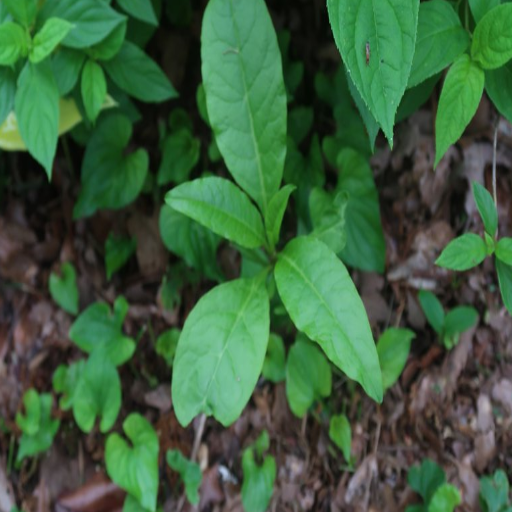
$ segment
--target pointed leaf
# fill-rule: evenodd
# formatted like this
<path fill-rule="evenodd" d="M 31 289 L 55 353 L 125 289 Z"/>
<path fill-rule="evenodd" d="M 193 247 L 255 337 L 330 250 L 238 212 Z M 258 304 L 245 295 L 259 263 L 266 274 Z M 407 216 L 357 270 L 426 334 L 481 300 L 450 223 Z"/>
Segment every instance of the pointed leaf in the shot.
<path fill-rule="evenodd" d="M 262 374 L 264 378 L 274 383 L 277 383 L 285 380 L 286 374 L 286 354 L 283 339 L 278 335 L 271 333 L 269 339 L 267 350 L 262 371 Z"/>
<path fill-rule="evenodd" d="M 38 5 L 38 0 L 2 0 L 2 3 L 13 18 L 25 27 L 32 25 L 36 17 Z"/>
<path fill-rule="evenodd" d="M 28 51 L 28 42 L 25 30 L 19 25 L 13 22 L 6 22 L 0 25 L 0 66 L 10 66 L 16 63 L 20 57 Z"/>
<path fill-rule="evenodd" d="M 409 484 L 413 490 L 420 494 L 423 499 L 426 503 L 429 503 L 432 497 L 440 486 L 444 484 L 446 480 L 445 471 L 436 463 L 429 459 L 424 459 L 421 466 L 417 465 L 410 468 L 408 472 L 407 479 Z"/>
<path fill-rule="evenodd" d="M 473 182 L 473 194 L 475 201 L 486 231 L 493 239 L 496 235 L 498 224 L 498 215 L 495 203 L 491 195 L 486 188 L 476 182 Z"/>
<path fill-rule="evenodd" d="M 50 293 L 55 302 L 63 309 L 69 313 L 75 315 L 78 313 L 79 305 L 79 296 L 76 278 L 76 272 L 74 267 L 71 263 L 67 262 L 61 266 L 61 275 L 52 272 L 49 279 L 49 287 Z"/>
<path fill-rule="evenodd" d="M 290 195 L 297 189 L 294 185 L 286 185 L 281 189 L 270 199 L 267 212 L 265 216 L 265 225 L 267 236 L 271 245 L 275 247 L 279 240 L 281 226 Z"/>
<path fill-rule="evenodd" d="M 451 241 L 445 248 L 435 263 L 439 266 L 449 269 L 459 271 L 465 271 L 478 265 L 487 257 L 487 250 L 486 245 L 483 239 L 477 235 L 472 233 L 467 233 Z"/>
<path fill-rule="evenodd" d="M 486 512 L 506 512 L 505 508 L 509 502 L 508 496 L 509 494 L 509 483 L 506 473 L 502 470 L 498 470 L 491 476 L 487 476 L 480 479 L 480 501 L 482 504 L 482 509 Z"/>
<path fill-rule="evenodd" d="M 200 141 L 192 135 L 190 131 L 186 129 L 182 129 L 168 135 L 163 142 L 163 155 L 157 178 L 159 185 L 165 185 L 171 182 L 178 184 L 188 180 L 190 173 L 197 164 L 200 156 Z"/>
<path fill-rule="evenodd" d="M 151 25 L 158 25 L 158 20 L 155 13 L 151 0 L 118 0 L 118 4 L 122 9 L 135 18 L 143 22 L 147 23 Z"/>
<path fill-rule="evenodd" d="M 16 78 L 12 68 L 0 67 L 0 126 L 2 125 L 9 114 L 13 110 L 16 91 Z"/>
<path fill-rule="evenodd" d="M 346 415 L 341 414 L 339 415 L 335 415 L 331 417 L 329 425 L 329 437 L 342 452 L 346 462 L 349 464 L 351 463 L 351 450 L 352 432 L 350 423 Z"/>
<path fill-rule="evenodd" d="M 408 329 L 400 328 L 388 328 L 381 336 L 377 344 L 377 351 L 381 368 L 383 381 L 383 386 L 385 390 L 392 386 L 399 378 L 406 364 L 409 355 L 411 343 L 416 336 L 414 332 Z"/>
<path fill-rule="evenodd" d="M 38 63 L 50 55 L 59 43 L 63 40 L 73 27 L 73 25 L 67 21 L 59 18 L 50 18 L 45 23 L 41 29 L 34 35 L 32 47 L 29 54 L 29 58 L 32 63 Z"/>
<path fill-rule="evenodd" d="M 444 328 L 445 318 L 444 308 L 441 303 L 432 292 L 425 290 L 419 290 L 418 297 L 422 309 L 429 323 L 437 334 L 441 335 Z"/>
<path fill-rule="evenodd" d="M 512 265 L 512 238 L 506 237 L 499 240 L 496 246 L 496 257 L 504 263 L 508 265 Z"/>
<path fill-rule="evenodd" d="M 512 315 L 512 266 L 508 265 L 497 258 L 495 261 L 501 295 L 505 306 L 508 312 Z"/>
<path fill-rule="evenodd" d="M 494 70 L 487 70 L 485 73 L 485 89 L 490 98 L 499 112 L 512 124 L 512 61 L 509 61 L 506 65 Z"/>
<path fill-rule="evenodd" d="M 501 0 L 469 0 L 469 4 L 474 18 L 476 23 L 478 24 L 484 16 L 489 11 L 495 7 L 500 4 Z"/>
<path fill-rule="evenodd" d="M 81 88 L 81 92 L 85 110 L 88 118 L 91 122 L 95 122 L 107 95 L 107 84 L 105 75 L 102 68 L 93 60 L 89 59 L 85 64 L 82 71 Z"/>
<path fill-rule="evenodd" d="M 478 322 L 479 316 L 477 311 L 475 308 L 467 306 L 458 306 L 448 312 L 445 318 L 445 334 L 449 337 L 462 333 L 470 329 Z"/>

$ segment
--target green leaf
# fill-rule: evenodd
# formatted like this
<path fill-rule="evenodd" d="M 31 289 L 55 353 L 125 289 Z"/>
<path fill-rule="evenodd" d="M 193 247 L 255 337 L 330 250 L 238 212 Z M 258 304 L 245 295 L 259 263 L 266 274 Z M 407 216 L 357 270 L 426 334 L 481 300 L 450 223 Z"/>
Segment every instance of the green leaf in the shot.
<path fill-rule="evenodd" d="M 136 45 L 125 40 L 120 50 L 113 59 L 104 62 L 104 66 L 107 73 L 110 77 L 120 88 L 131 96 L 141 101 L 159 103 L 177 97 L 177 93 L 167 77 L 155 62 L 150 58 Z"/>
<path fill-rule="evenodd" d="M 89 59 L 85 64 L 82 71 L 81 86 L 81 93 L 85 111 L 89 120 L 94 123 L 99 113 L 107 95 L 107 84 L 105 75 L 101 66 L 94 61 Z"/>
<path fill-rule="evenodd" d="M 262 369 L 269 336 L 269 301 L 264 279 L 261 275 L 251 279 L 239 279 L 217 286 L 201 298 L 187 318 L 177 347 L 172 380 L 172 397 L 176 415 L 180 423 L 185 427 L 199 413 L 211 414 L 226 427 L 236 420 L 249 400 Z"/>
<path fill-rule="evenodd" d="M 496 258 L 496 267 L 498 278 L 501 295 L 505 306 L 509 313 L 512 315 L 512 266 L 508 265 L 500 260 Z"/>
<path fill-rule="evenodd" d="M 289 50 L 291 35 L 288 30 L 279 30 L 277 34 L 278 43 L 281 55 L 283 66 L 283 73 L 285 85 L 287 93 L 287 101 L 290 102 L 294 99 L 294 94 L 302 81 L 304 73 L 304 64 L 299 61 L 292 61 L 289 57 Z"/>
<path fill-rule="evenodd" d="M 440 97 L 436 119 L 436 154 L 434 167 L 436 167 L 446 150 L 459 139 L 476 112 L 483 92 L 485 76 L 481 68 L 469 58 L 468 54 L 462 54 L 450 68 L 447 74 Z"/>
<path fill-rule="evenodd" d="M 122 9 L 133 17 L 148 24 L 156 26 L 158 25 L 158 20 L 155 13 L 151 0 L 117 0 L 117 2 Z"/>
<path fill-rule="evenodd" d="M 16 63 L 18 59 L 27 53 L 28 49 L 28 40 L 25 30 L 19 25 L 13 22 L 4 22 L 0 27 L 0 65 L 5 66 L 10 66 Z"/>
<path fill-rule="evenodd" d="M 197 165 L 200 155 L 200 141 L 196 138 L 187 129 L 181 129 L 176 132 L 170 134 L 163 140 L 163 153 L 157 179 L 159 185 L 165 185 L 171 182 L 178 184 L 185 182 L 189 177 L 191 171 Z"/>
<path fill-rule="evenodd" d="M 15 110 L 20 134 L 30 153 L 45 169 L 49 179 L 51 178 L 53 161 L 56 153 L 59 125 L 59 92 L 49 62 L 44 62 L 36 65 L 27 63 L 19 78 L 15 101 Z"/>
<path fill-rule="evenodd" d="M 270 335 L 264 362 L 262 370 L 262 374 L 264 378 L 274 383 L 276 383 L 284 381 L 286 377 L 286 354 L 283 339 L 278 335 L 271 333 Z"/>
<path fill-rule="evenodd" d="M 439 266 L 449 269 L 459 271 L 464 271 L 477 266 L 484 260 L 487 255 L 486 245 L 483 239 L 477 235 L 472 233 L 467 233 L 451 241 L 445 248 L 435 263 Z"/>
<path fill-rule="evenodd" d="M 139 149 L 127 155 L 126 149 L 132 134 L 132 126 L 128 118 L 118 113 L 113 113 L 100 120 L 87 145 L 82 165 L 82 188 L 72 214 L 75 219 L 91 216 L 96 210 L 105 208 L 118 209 L 125 207 L 136 199 L 143 187 L 147 175 L 149 164 L 149 157 L 145 150 Z"/>
<path fill-rule="evenodd" d="M 424 459 L 420 467 L 417 465 L 410 468 L 408 472 L 407 479 L 410 487 L 420 495 L 426 503 L 430 502 L 433 495 L 434 495 L 438 488 L 445 484 L 446 478 L 445 473 L 441 467 L 433 461 L 429 459 Z"/>
<path fill-rule="evenodd" d="M 113 274 L 124 266 L 135 252 L 137 247 L 136 238 L 116 237 L 111 231 L 105 243 L 105 261 L 107 280 L 110 280 Z"/>
<path fill-rule="evenodd" d="M 331 26 L 337 46 L 353 81 L 367 106 L 385 134 L 392 147 L 393 144 L 393 128 L 396 111 L 406 88 L 414 55 L 418 20 L 419 0 L 384 0 L 377 2 L 370 0 L 328 0 L 327 4 Z"/>
<path fill-rule="evenodd" d="M 386 391 L 390 387 L 397 381 L 403 370 L 407 361 L 409 355 L 411 343 L 416 336 L 414 332 L 408 329 L 400 328 L 388 328 L 381 336 L 377 344 L 377 351 L 381 368 L 383 381 L 383 387 Z"/>
<path fill-rule="evenodd" d="M 485 73 L 485 89 L 487 93 L 497 109 L 508 121 L 512 123 L 512 61 L 509 61 L 506 65 L 494 70 L 487 70 Z"/>
<path fill-rule="evenodd" d="M 37 63 L 43 60 L 50 55 L 57 46 L 67 35 L 73 27 L 73 25 L 65 20 L 58 18 L 49 18 L 44 24 L 42 28 L 36 33 L 33 39 L 33 43 L 29 53 L 29 60 L 33 63 Z"/>
<path fill-rule="evenodd" d="M 471 55 L 473 59 L 480 64 L 483 69 L 495 69 L 500 67 L 507 63 L 512 57 L 512 5 L 507 3 L 497 6 L 487 12 L 477 25 L 474 32 L 471 49 Z"/>
<path fill-rule="evenodd" d="M 201 484 L 202 478 L 201 470 L 198 464 L 184 457 L 179 450 L 168 450 L 166 454 L 166 459 L 167 463 L 174 471 L 178 472 L 185 486 L 185 492 L 188 500 L 191 504 L 195 505 L 199 504 L 199 488 Z"/>
<path fill-rule="evenodd" d="M 408 84 L 408 88 L 415 86 L 446 68 L 468 48 L 470 41 L 469 34 L 462 26 L 459 17 L 447 0 L 432 0 L 420 4 L 418 26 L 418 32 L 415 52 Z"/>
<path fill-rule="evenodd" d="M 375 345 L 364 306 L 352 281 L 344 265 L 326 245 L 312 237 L 298 237 L 290 242 L 279 255 L 275 270 L 275 279 L 279 294 L 294 324 L 311 339 L 318 342 L 330 360 L 352 379 L 360 383 L 370 397 L 379 402 L 382 400 L 382 377 Z"/>
<path fill-rule="evenodd" d="M 181 331 L 177 328 L 173 328 L 163 332 L 158 338 L 156 342 L 155 349 L 157 354 L 165 359 L 166 364 L 170 367 L 172 367 Z"/>
<path fill-rule="evenodd" d="M 441 72 L 431 77 L 420 84 L 406 91 L 399 106 L 396 117 L 396 123 L 400 122 L 407 118 L 412 114 L 416 112 L 420 107 L 424 105 L 431 96 L 434 89 L 441 76 Z"/>
<path fill-rule="evenodd" d="M 40 397 L 36 390 L 31 388 L 24 393 L 23 398 L 23 403 L 25 407 L 26 415 L 19 413 L 16 414 L 16 423 L 22 432 L 29 435 L 33 435 L 37 433 L 40 427 L 41 421 L 41 404 Z"/>
<path fill-rule="evenodd" d="M 103 302 L 97 302 L 91 305 L 84 311 L 80 315 L 71 326 L 69 333 L 70 339 L 82 350 L 87 353 L 101 352 L 104 358 L 109 360 L 116 366 L 121 365 L 130 359 L 135 350 L 135 341 L 131 338 L 122 335 L 122 326 L 129 307 L 125 297 L 120 296 L 115 300 L 112 314 L 108 305 Z"/>
<path fill-rule="evenodd" d="M 424 290 L 420 290 L 418 294 L 418 298 L 422 309 L 429 323 L 437 334 L 441 335 L 444 328 L 445 320 L 445 313 L 442 304 L 432 292 Z"/>
<path fill-rule="evenodd" d="M 107 2 L 94 0 L 46 0 L 38 15 L 38 24 L 43 23 L 54 17 L 63 19 L 71 23 L 75 27 L 67 35 L 62 42 L 63 45 L 71 48 L 82 49 L 86 49 L 103 40 L 117 27 L 126 20 L 126 17 L 120 14 L 110 7 Z"/>
<path fill-rule="evenodd" d="M 111 429 L 117 419 L 121 406 L 121 382 L 117 371 L 113 363 L 100 351 L 94 351 L 88 359 L 78 378 L 72 401 L 73 413 L 77 424 L 84 432 L 89 433 L 93 428 L 97 417 L 101 418 L 100 425 L 100 431 L 104 433 Z"/>
<path fill-rule="evenodd" d="M 266 245 L 265 231 L 259 212 L 246 195 L 234 184 L 226 179 L 215 177 L 209 177 L 195 180 L 181 185 L 168 192 L 165 199 L 167 204 L 175 210 L 188 216 L 211 230 L 218 235 L 244 247 L 251 249 Z"/>
<path fill-rule="evenodd" d="M 345 211 L 345 226 L 347 241 L 344 249 L 341 254 L 343 261 L 348 265 L 362 270 L 382 273 L 385 267 L 386 249 L 385 241 L 381 223 L 378 193 L 374 180 L 372 171 L 365 157 L 350 149 L 344 149 L 338 154 L 337 163 L 340 173 L 336 190 L 348 193 L 348 201 Z"/>
<path fill-rule="evenodd" d="M 210 279 L 217 281 L 223 281 L 223 276 L 218 267 L 216 253 L 221 239 L 210 230 L 204 227 L 197 222 L 171 208 L 170 206 L 164 205 L 160 212 L 159 224 L 161 236 L 164 244 L 167 249 L 184 260 L 189 266 L 201 272 Z"/>
<path fill-rule="evenodd" d="M 2 3 L 13 18 L 25 27 L 30 27 L 33 23 L 36 17 L 37 10 L 38 6 L 38 0 L 2 0 Z"/>
<path fill-rule="evenodd" d="M 306 137 L 310 131 L 314 120 L 314 113 L 312 107 L 304 107 L 298 106 L 289 111 L 287 122 L 287 130 L 288 136 L 292 137 L 296 144 L 299 145 Z"/>
<path fill-rule="evenodd" d="M 108 474 L 113 481 L 138 501 L 142 507 L 151 512 L 155 512 L 158 488 L 158 463 L 159 443 L 157 435 L 149 422 L 139 414 L 131 413 L 123 424 L 123 429 L 126 435 L 131 442 L 131 446 L 117 433 L 110 434 L 106 442 L 105 457 Z"/>
<path fill-rule="evenodd" d="M 266 456 L 260 464 L 259 462 L 262 458 L 262 452 L 257 445 L 261 443 L 263 437 L 268 450 L 268 433 L 264 430 L 260 437 L 253 446 L 251 446 L 244 450 L 242 458 L 243 482 L 241 491 L 243 508 L 247 512 L 265 512 L 268 508 L 272 494 L 277 472 L 276 463 L 274 457 L 270 455 Z"/>
<path fill-rule="evenodd" d="M 70 262 L 62 263 L 60 276 L 52 272 L 49 279 L 49 290 L 53 299 L 59 306 L 70 314 L 75 315 L 78 313 L 79 305 L 79 294 L 76 279 L 76 272 L 74 267 Z"/>
<path fill-rule="evenodd" d="M 202 73 L 209 117 L 217 144 L 229 170 L 240 187 L 246 191 L 257 203 L 265 216 L 271 198 L 279 188 L 282 177 L 286 152 L 286 96 L 280 54 L 274 29 L 264 0 L 253 0 L 249 2 L 233 2 L 229 0 L 212 0 L 208 4 L 204 15 L 201 40 Z"/>
<path fill-rule="evenodd" d="M 499 240 L 496 246 L 496 257 L 504 263 L 508 265 L 512 265 L 512 238 L 506 237 Z"/>
<path fill-rule="evenodd" d="M 78 80 L 85 58 L 85 54 L 79 51 L 63 47 L 62 47 L 52 56 L 52 68 L 59 92 L 61 96 L 67 96 L 75 86 Z"/>
<path fill-rule="evenodd" d="M 334 415 L 330 418 L 329 429 L 329 437 L 342 452 L 346 462 L 349 464 L 351 463 L 351 446 L 352 436 L 351 425 L 346 415 L 341 414 L 339 415 Z"/>
<path fill-rule="evenodd" d="M 120 50 L 125 40 L 127 29 L 127 20 L 125 20 L 117 26 L 106 38 L 91 47 L 88 51 L 89 56 L 94 59 L 103 61 L 107 61 L 113 58 Z"/>
<path fill-rule="evenodd" d="M 445 334 L 449 337 L 462 333 L 470 329 L 478 322 L 479 316 L 475 308 L 467 306 L 458 306 L 451 310 L 446 314 L 444 326 L 445 326 Z"/>
<path fill-rule="evenodd" d="M 489 11 L 500 4 L 501 0 L 469 0 L 469 4 L 474 18 L 476 23 L 478 24 L 484 16 Z"/>
<path fill-rule="evenodd" d="M 68 366 L 60 365 L 55 371 L 53 375 L 52 382 L 53 388 L 55 392 L 63 395 L 59 402 L 60 409 L 67 411 L 72 407 L 78 384 L 80 377 L 83 372 L 86 363 L 85 360 L 80 360 Z"/>
<path fill-rule="evenodd" d="M 498 215 L 495 203 L 491 195 L 486 188 L 474 181 L 472 185 L 473 191 L 473 195 L 479 212 L 486 231 L 493 239 L 496 235 L 498 224 Z"/>
<path fill-rule="evenodd" d="M 266 232 L 269 242 L 272 247 L 276 246 L 279 240 L 281 227 L 283 219 L 290 196 L 297 188 L 293 185 L 286 185 L 278 191 L 275 194 L 269 201 L 268 208 L 265 218 L 265 226 Z"/>
<path fill-rule="evenodd" d="M 446 483 L 440 486 L 432 497 L 428 506 L 428 512 L 453 512 L 456 506 L 460 504 L 462 500 L 458 489 L 452 485 Z"/>
<path fill-rule="evenodd" d="M 297 417 L 303 417 L 316 400 L 327 397 L 331 394 L 332 384 L 332 378 L 330 365 L 323 353 L 302 334 L 299 334 L 295 343 L 290 349 L 286 366 L 286 394 L 290 408 Z"/>
<path fill-rule="evenodd" d="M 13 109 L 16 91 L 16 77 L 13 70 L 7 67 L 0 67 L 0 124 L 1 126 Z"/>
<path fill-rule="evenodd" d="M 504 508 L 508 505 L 509 501 L 508 497 L 509 493 L 509 483 L 506 473 L 502 470 L 498 470 L 491 476 L 487 476 L 480 479 L 480 491 L 479 495 L 481 506 L 484 512 L 505 512 Z"/>

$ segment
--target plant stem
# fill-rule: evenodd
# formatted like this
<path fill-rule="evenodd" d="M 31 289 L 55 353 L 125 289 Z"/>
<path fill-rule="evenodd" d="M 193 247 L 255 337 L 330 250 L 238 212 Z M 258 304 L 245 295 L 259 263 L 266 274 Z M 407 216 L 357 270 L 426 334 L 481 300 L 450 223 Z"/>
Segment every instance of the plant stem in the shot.
<path fill-rule="evenodd" d="M 498 127 L 499 125 L 499 115 L 495 124 L 494 136 L 493 145 L 493 149 L 492 172 L 492 177 L 493 197 L 496 208 L 498 208 L 497 197 L 496 170 L 497 148 Z"/>

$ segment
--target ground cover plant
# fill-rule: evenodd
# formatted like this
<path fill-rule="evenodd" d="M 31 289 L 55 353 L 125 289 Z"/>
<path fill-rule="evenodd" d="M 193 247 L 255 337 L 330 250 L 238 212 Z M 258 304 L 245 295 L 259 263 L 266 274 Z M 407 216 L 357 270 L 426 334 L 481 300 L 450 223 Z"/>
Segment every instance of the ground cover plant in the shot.
<path fill-rule="evenodd" d="M 463 510 L 508 511 L 510 452 L 512 301 L 512 252 L 509 214 L 512 123 L 512 2 L 479 0 L 326 0 L 296 3 L 270 0 L 0 0 L 0 510 L 223 510 L 396 510 L 441 512 Z"/>

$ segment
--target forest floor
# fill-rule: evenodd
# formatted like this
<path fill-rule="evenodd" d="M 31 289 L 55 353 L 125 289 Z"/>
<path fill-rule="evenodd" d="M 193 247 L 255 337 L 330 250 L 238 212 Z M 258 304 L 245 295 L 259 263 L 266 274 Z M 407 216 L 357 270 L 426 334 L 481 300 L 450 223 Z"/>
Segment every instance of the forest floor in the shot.
<path fill-rule="evenodd" d="M 434 265 L 434 261 L 450 239 L 464 231 L 484 232 L 469 188 L 473 179 L 491 188 L 492 158 L 496 158 L 500 236 L 512 236 L 512 127 L 502 120 L 498 126 L 498 145 L 494 154 L 495 115 L 485 97 L 474 119 L 458 145 L 452 148 L 433 173 L 435 95 L 419 111 L 397 127 L 393 152 L 379 136 L 371 162 L 379 193 L 387 250 L 385 274 L 351 273 L 362 295 L 376 339 L 387 326 L 407 326 L 416 332 L 408 362 L 399 382 L 387 392 L 380 407 L 356 389 L 349 401 L 335 385 L 334 399 L 348 404 L 346 412 L 352 426 L 354 467 L 348 469 L 329 441 L 328 426 L 320 410 L 301 421 L 289 411 L 284 384 L 259 383 L 241 418 L 228 429 L 207 418 L 197 454 L 203 473 L 200 510 L 240 511 L 241 451 L 266 428 L 279 471 L 270 511 L 400 511 L 417 500 L 406 479 L 408 469 L 428 457 L 439 463 L 462 493 L 464 510 L 478 510 L 478 477 L 512 466 L 512 320 L 502 304 L 492 261 L 457 276 Z M 169 368 L 154 352 L 154 339 L 171 326 L 180 327 L 198 298 L 212 286 L 206 281 L 181 286 L 179 304 L 174 310 L 165 310 L 158 292 L 172 257 L 164 248 L 158 230 L 159 205 L 148 195 L 119 212 L 100 212 L 88 220 L 72 221 L 72 211 L 80 181 L 77 175 L 83 150 L 68 138 L 71 158 L 60 148 L 52 182 L 48 184 L 41 169 L 25 154 L 2 155 L 4 182 L 0 203 L 0 512 L 16 502 L 25 511 L 109 512 L 121 509 L 124 496 L 104 475 L 104 439 L 97 429 L 87 436 L 79 430 L 70 414 L 56 411 L 63 424 L 49 453 L 25 464 L 16 471 L 7 462 L 20 432 L 14 420 L 26 388 L 52 392 L 52 375 L 58 365 L 76 359 L 78 350 L 67 337 L 72 317 L 57 307 L 48 294 L 48 275 L 64 261 L 71 261 L 77 270 L 81 310 L 96 299 L 110 302 L 124 294 L 130 305 L 124 332 L 140 340 L 132 363 L 121 369 L 123 404 L 116 430 L 128 412 L 138 411 L 152 422 L 159 434 L 162 453 L 175 446 L 189 455 L 198 433 L 198 421 L 183 430 L 172 411 Z M 311 82 L 315 69 L 333 69 L 337 52 L 328 34 L 316 41 L 314 32 L 326 24 L 323 2 L 301 3 L 285 9 L 278 1 L 274 22 L 292 31 L 291 52 L 305 62 L 305 83 Z M 191 30 L 159 31 L 149 48 L 183 94 L 178 104 L 190 111 L 195 109 L 195 90 L 199 81 L 199 45 L 200 15 L 198 11 Z M 432 289 L 446 307 L 473 305 L 481 315 L 477 326 L 464 334 L 451 352 L 441 347 L 415 299 L 420 288 Z M 103 244 L 111 229 L 137 238 L 137 256 L 109 282 L 105 279 Z M 159 107 L 143 109 L 143 120 L 135 126 L 136 143 L 146 147 L 156 162 Z M 177 510 L 181 497 L 169 472 L 161 473 L 165 511 Z M 224 245 L 219 252 L 220 265 L 228 277 L 237 275 L 240 265 L 234 250 Z M 317 131 L 325 135 L 327 127 L 318 122 Z"/>

